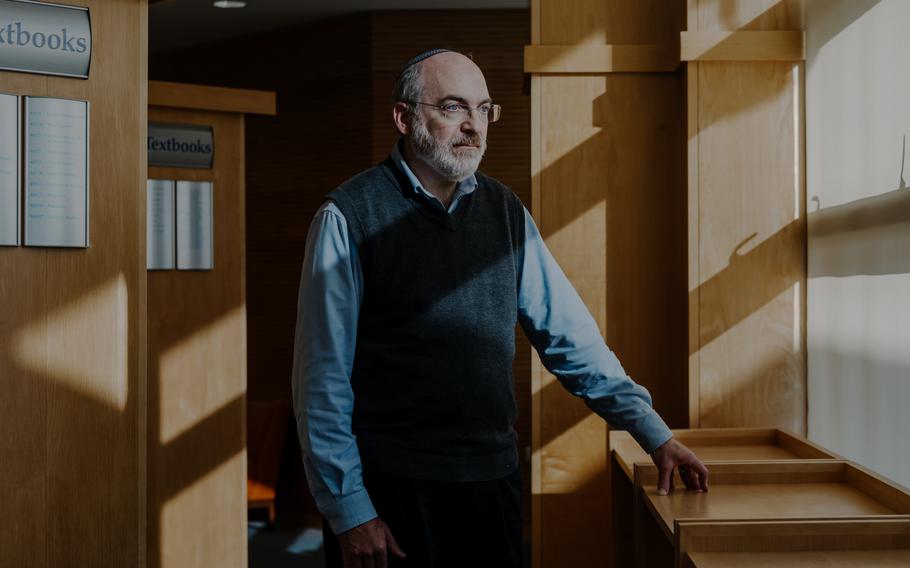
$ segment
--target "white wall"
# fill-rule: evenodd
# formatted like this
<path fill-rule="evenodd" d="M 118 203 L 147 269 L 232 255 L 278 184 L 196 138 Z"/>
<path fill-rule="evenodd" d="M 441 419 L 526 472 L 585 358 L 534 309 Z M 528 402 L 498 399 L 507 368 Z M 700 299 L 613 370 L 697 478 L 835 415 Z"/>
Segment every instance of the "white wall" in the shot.
<path fill-rule="evenodd" d="M 807 0 L 806 118 L 807 122 L 807 193 L 809 217 L 808 346 L 809 438 L 904 485 L 910 487 L 910 188 L 901 187 L 902 138 L 906 134 L 910 140 L 910 0 Z M 903 178 L 910 183 L 910 143 L 909 139 Z"/>

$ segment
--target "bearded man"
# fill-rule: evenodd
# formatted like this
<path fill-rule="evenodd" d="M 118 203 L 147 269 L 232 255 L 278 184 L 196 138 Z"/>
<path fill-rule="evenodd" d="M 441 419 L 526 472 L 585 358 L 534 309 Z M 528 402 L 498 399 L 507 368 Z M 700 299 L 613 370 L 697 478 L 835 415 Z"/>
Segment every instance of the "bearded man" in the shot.
<path fill-rule="evenodd" d="M 652 407 L 649 393 L 629 378 L 600 335 L 595 322 L 545 246 L 531 216 L 509 188 L 476 170 L 486 149 L 487 127 L 498 120 L 501 110 L 490 97 L 482 72 L 469 58 L 449 50 L 431 50 L 406 63 L 396 84 L 393 120 L 401 138 L 384 162 L 361 173 L 331 192 L 311 223 L 301 278 L 293 376 L 294 405 L 308 483 L 323 518 L 328 567 L 522 567 L 521 491 L 514 423 L 516 412 L 511 374 L 515 325 L 518 321 L 548 369 L 573 393 L 616 428 L 629 430 L 660 468 L 660 491 L 670 491 L 672 471 L 677 465 L 688 488 L 707 490 L 707 470 L 696 456 L 676 440 Z"/>

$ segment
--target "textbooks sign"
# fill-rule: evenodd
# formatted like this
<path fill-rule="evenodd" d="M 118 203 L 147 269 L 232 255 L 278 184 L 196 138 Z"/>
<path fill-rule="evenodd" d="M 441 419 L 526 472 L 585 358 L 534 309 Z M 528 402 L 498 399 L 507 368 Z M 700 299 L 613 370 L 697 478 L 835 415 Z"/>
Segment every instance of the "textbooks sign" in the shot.
<path fill-rule="evenodd" d="M 207 169 L 212 168 L 214 153 L 213 132 L 212 127 L 195 125 L 179 124 L 149 123 L 147 140 L 148 158 L 148 166 L 198 168 Z"/>
<path fill-rule="evenodd" d="M 92 44 L 90 16 L 87 8 L 35 2 L 28 0 L 0 0 L 0 69 L 54 75 L 88 78 Z"/>

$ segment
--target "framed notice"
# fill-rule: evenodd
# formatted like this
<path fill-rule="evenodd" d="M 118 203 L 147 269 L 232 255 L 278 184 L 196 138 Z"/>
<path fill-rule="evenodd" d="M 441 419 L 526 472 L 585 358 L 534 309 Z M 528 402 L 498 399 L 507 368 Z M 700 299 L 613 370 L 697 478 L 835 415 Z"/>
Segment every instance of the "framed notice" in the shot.
<path fill-rule="evenodd" d="M 175 268 L 175 250 L 176 234 L 174 180 L 153 180 L 149 179 L 147 183 L 147 270 L 170 270 Z"/>
<path fill-rule="evenodd" d="M 19 227 L 20 211 L 20 150 L 21 128 L 19 96 L 0 94 L 0 246 L 15 246 L 20 244 L 20 231 Z"/>
<path fill-rule="evenodd" d="M 26 246 L 65 247 L 89 247 L 89 214 L 89 105 L 87 101 L 25 96 L 23 123 L 25 136 L 24 155 L 25 165 L 23 214 Z"/>
<path fill-rule="evenodd" d="M 213 209 L 212 182 L 176 181 L 177 250 L 177 268 L 181 270 L 213 270 Z"/>

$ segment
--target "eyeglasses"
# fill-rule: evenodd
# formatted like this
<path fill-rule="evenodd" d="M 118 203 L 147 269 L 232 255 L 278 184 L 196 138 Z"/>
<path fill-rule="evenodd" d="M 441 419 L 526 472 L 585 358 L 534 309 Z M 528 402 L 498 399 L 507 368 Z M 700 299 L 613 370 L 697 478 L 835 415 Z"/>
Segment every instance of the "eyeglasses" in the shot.
<path fill-rule="evenodd" d="M 411 104 L 420 105 L 438 109 L 442 114 L 445 119 L 454 122 L 460 122 L 468 119 L 472 111 L 476 111 L 482 119 L 484 119 L 489 123 L 496 123 L 500 118 L 502 108 L 501 105 L 490 103 L 484 103 L 475 108 L 459 103 L 448 103 L 444 105 L 437 105 L 415 101 L 403 101 Z"/>

